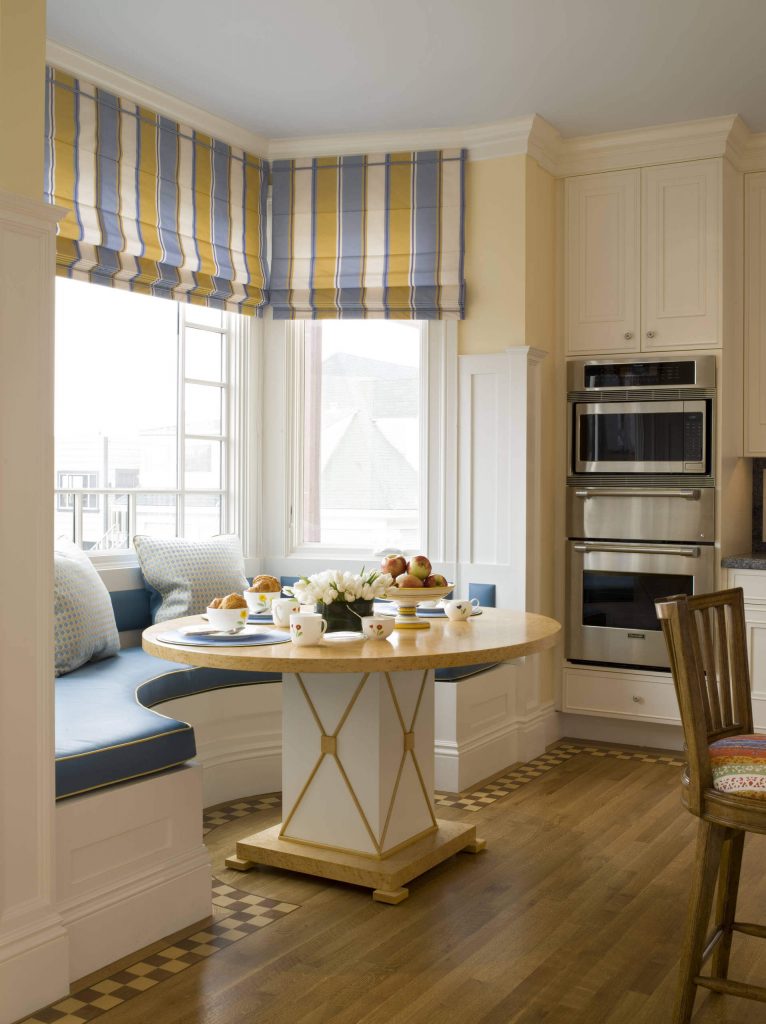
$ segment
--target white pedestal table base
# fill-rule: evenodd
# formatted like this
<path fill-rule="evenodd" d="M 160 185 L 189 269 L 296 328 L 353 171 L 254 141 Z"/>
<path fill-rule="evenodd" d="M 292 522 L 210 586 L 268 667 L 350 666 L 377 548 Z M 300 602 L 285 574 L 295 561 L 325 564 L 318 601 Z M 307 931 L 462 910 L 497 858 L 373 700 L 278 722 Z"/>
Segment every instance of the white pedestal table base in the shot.
<path fill-rule="evenodd" d="M 372 888 L 374 899 L 396 904 L 408 896 L 402 885 L 461 850 L 478 853 L 484 846 L 472 824 L 436 820 L 433 809 L 434 751 L 434 671 L 417 671 L 328 674 L 283 674 L 283 823 L 237 842 L 236 853 L 225 862 L 230 867 L 244 871 L 257 864 L 292 870 Z"/>

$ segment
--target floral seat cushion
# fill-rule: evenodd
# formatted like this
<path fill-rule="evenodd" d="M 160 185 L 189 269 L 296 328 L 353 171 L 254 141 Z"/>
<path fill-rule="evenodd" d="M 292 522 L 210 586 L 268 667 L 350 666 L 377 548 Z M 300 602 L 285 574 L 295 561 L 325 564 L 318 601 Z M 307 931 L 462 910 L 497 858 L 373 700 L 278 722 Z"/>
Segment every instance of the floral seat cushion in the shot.
<path fill-rule="evenodd" d="M 716 741 L 709 747 L 713 777 L 713 785 L 716 790 L 734 795 L 752 797 L 766 800 L 766 735 L 751 735 L 729 737 Z"/>

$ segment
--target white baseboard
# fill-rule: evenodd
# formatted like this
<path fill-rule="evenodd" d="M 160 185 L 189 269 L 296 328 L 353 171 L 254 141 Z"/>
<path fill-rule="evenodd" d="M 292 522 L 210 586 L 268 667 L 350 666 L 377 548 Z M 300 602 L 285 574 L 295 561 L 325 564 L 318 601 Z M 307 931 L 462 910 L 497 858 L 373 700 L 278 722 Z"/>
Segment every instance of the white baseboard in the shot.
<path fill-rule="evenodd" d="M 69 990 L 67 932 L 56 914 L 36 922 L 34 929 L 25 929 L 23 933 L 5 934 L 0 945 L 0 1024 L 9 1024 L 48 1004 L 66 996 Z"/>
<path fill-rule="evenodd" d="M 481 675 L 456 682 L 438 682 L 436 688 L 436 711 L 435 778 L 437 791 L 460 792 L 520 761 L 527 761 L 537 756 L 559 737 L 557 716 L 552 701 L 541 705 L 537 699 L 537 684 L 533 675 L 523 666 L 503 664 Z"/>
<path fill-rule="evenodd" d="M 193 765 L 62 801 L 56 806 L 57 868 L 57 907 L 69 936 L 69 978 L 73 981 L 150 943 L 211 915 L 209 856 L 201 838 L 202 791 L 200 767 Z"/>
<path fill-rule="evenodd" d="M 683 733 L 680 726 L 648 723 L 614 718 L 558 712 L 559 725 L 558 729 L 559 735 L 569 738 L 635 746 L 675 750 L 683 750 Z"/>

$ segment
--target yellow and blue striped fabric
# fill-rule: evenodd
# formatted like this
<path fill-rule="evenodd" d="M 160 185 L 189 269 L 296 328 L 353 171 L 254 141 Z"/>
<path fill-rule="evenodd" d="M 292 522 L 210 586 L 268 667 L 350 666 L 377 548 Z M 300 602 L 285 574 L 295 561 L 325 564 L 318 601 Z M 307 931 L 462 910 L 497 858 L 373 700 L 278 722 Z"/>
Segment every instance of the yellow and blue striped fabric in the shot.
<path fill-rule="evenodd" d="M 464 191 L 465 151 L 448 150 L 274 161 L 272 168 L 272 245 L 271 302 L 275 319 L 353 318 L 462 319 L 464 315 Z"/>
<path fill-rule="evenodd" d="M 259 313 L 268 300 L 268 265 L 266 253 L 266 206 L 268 170 L 267 162 L 49 66 L 46 71 L 45 199 L 70 210 L 59 226 L 56 248 L 58 274 L 250 315 Z"/>

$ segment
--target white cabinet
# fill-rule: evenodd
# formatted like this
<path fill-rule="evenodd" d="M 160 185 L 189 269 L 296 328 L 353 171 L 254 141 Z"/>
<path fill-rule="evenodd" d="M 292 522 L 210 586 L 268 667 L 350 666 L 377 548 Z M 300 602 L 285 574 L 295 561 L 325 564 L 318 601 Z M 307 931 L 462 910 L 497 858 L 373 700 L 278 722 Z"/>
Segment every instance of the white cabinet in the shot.
<path fill-rule="evenodd" d="M 722 173 L 721 160 L 711 160 L 642 169 L 642 328 L 641 349 L 648 351 L 694 347 L 720 346 Z"/>
<path fill-rule="evenodd" d="M 722 272 L 722 160 L 714 159 L 569 178 L 565 187 L 565 324 L 567 355 L 720 347 L 722 332 L 721 308 Z"/>
<path fill-rule="evenodd" d="M 680 714 L 671 673 L 644 671 L 565 663 L 563 673 L 562 703 L 561 710 L 569 713 L 650 722 L 654 724 L 680 724 Z"/>
<path fill-rule="evenodd" d="M 638 348 L 640 293 L 639 289 L 640 231 L 639 219 L 640 175 L 637 170 L 573 177 L 566 181 L 565 301 L 568 351 L 572 354 L 596 352 L 631 352 Z"/>
<path fill-rule="evenodd" d="M 728 587 L 742 587 L 744 592 L 746 631 L 750 673 L 754 724 L 756 731 L 766 731 L 766 571 L 734 569 L 728 569 Z"/>
<path fill-rule="evenodd" d="M 745 181 L 745 449 L 745 454 L 759 456 L 766 454 L 766 173 L 746 174 Z"/>

